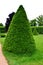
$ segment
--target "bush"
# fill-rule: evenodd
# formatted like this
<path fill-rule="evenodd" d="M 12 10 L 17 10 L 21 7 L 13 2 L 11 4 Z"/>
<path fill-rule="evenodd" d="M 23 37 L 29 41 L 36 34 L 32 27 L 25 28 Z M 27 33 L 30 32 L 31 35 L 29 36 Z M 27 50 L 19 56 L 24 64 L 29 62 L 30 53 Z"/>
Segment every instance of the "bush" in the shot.
<path fill-rule="evenodd" d="M 3 37 L 7 36 L 6 35 L 5 33 L 0 33 L 0 38 Z"/>
<path fill-rule="evenodd" d="M 43 34 L 43 26 L 37 26 L 39 27 L 33 26 L 31 26 L 32 30 L 32 32 L 33 32 L 35 28 L 36 28 L 36 29 L 38 33 L 39 34 Z"/>
<path fill-rule="evenodd" d="M 4 26 L 0 26 L 0 33 L 5 33 L 5 27 Z"/>
<path fill-rule="evenodd" d="M 33 38 L 32 33 L 29 22 L 28 21 L 25 11 L 22 5 L 21 5 L 14 16 L 12 20 L 9 28 L 8 33 L 6 37 L 5 42 L 3 48 L 3 49 L 13 53 L 16 54 L 26 54 L 26 53 L 30 55 L 31 54 L 35 51 L 36 47 L 35 48 L 35 43 Z"/>
<path fill-rule="evenodd" d="M 0 26 L 3 26 L 2 22 L 1 24 L 0 22 Z"/>
<path fill-rule="evenodd" d="M 34 35 L 38 35 L 37 29 L 35 28 L 34 27 L 33 33 Z"/>

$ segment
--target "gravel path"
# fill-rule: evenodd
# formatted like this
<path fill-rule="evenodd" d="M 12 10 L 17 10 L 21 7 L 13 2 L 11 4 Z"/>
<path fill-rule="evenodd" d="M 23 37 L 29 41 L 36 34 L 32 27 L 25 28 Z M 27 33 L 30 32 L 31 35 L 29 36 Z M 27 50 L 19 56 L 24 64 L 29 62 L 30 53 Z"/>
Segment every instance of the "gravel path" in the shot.
<path fill-rule="evenodd" d="M 7 61 L 2 52 L 2 45 L 0 43 L 0 65 L 8 65 Z"/>

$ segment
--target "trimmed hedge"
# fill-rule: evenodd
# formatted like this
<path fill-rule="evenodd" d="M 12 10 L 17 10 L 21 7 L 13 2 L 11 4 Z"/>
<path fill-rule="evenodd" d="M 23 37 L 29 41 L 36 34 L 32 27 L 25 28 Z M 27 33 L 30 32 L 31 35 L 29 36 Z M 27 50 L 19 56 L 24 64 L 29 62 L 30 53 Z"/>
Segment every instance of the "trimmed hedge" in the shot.
<path fill-rule="evenodd" d="M 6 33 L 0 33 L 0 38 L 3 37 L 7 36 L 6 35 Z"/>
<path fill-rule="evenodd" d="M 27 18 L 25 11 L 22 5 L 21 5 L 14 16 L 12 20 L 7 34 L 4 45 L 3 44 L 3 49 L 7 51 L 11 52 L 15 54 L 29 54 L 30 55 L 34 53 L 36 49 L 35 42 L 33 38 L 32 32 L 30 26 L 30 25 Z"/>
<path fill-rule="evenodd" d="M 7 36 L 6 35 L 6 33 L 0 33 L 0 38 L 3 37 Z"/>
<path fill-rule="evenodd" d="M 43 34 L 43 26 L 39 26 L 37 27 L 35 26 L 31 26 L 32 30 L 32 32 L 33 32 L 35 28 L 36 28 L 36 29 L 39 34 Z"/>
<path fill-rule="evenodd" d="M 5 27 L 4 26 L 0 26 L 0 33 L 5 33 Z"/>

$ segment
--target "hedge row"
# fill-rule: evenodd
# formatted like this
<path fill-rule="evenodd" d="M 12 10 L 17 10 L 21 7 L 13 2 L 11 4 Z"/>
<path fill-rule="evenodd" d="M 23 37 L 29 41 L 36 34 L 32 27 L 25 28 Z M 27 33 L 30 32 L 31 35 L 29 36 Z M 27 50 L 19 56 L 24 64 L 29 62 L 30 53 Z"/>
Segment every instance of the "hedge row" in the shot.
<path fill-rule="evenodd" d="M 0 33 L 0 38 L 3 37 L 7 36 L 6 35 L 6 33 Z"/>
<path fill-rule="evenodd" d="M 43 26 L 37 26 L 39 27 L 34 26 L 30 27 L 32 28 L 32 33 L 34 30 L 35 28 L 39 34 L 43 34 Z"/>
<path fill-rule="evenodd" d="M 39 27 L 33 26 L 31 26 L 32 30 L 33 33 L 34 29 L 36 29 L 39 34 L 43 34 L 43 26 L 37 26 Z M 0 33 L 5 33 L 5 27 L 4 26 L 0 26 Z"/>
<path fill-rule="evenodd" d="M 5 27 L 4 26 L 0 26 L 0 33 L 5 33 Z"/>

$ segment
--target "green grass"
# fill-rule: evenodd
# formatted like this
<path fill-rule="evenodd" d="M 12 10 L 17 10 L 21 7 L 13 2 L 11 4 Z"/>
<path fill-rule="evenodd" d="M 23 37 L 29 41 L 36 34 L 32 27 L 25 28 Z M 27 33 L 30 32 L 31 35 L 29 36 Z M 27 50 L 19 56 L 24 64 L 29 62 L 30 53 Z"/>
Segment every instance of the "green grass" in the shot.
<path fill-rule="evenodd" d="M 36 44 L 37 49 L 43 52 L 43 35 L 37 35 L 39 36 L 34 36 L 34 37 Z"/>
<path fill-rule="evenodd" d="M 22 56 L 18 55 L 20 56 L 16 55 L 15 55 L 10 52 L 11 53 L 7 52 L 4 52 L 4 54 L 6 57 L 8 61 L 9 65 L 43 65 L 43 35 L 38 35 L 34 36 L 35 41 L 37 50 L 35 53 L 33 53 L 35 54 L 30 57 L 25 55 Z M 2 42 L 4 42 L 4 39 L 2 38 L 0 38 L 0 42 L 4 43 Z"/>
<path fill-rule="evenodd" d="M 0 39 L 0 43 L 4 43 L 5 38 L 1 37 Z"/>

